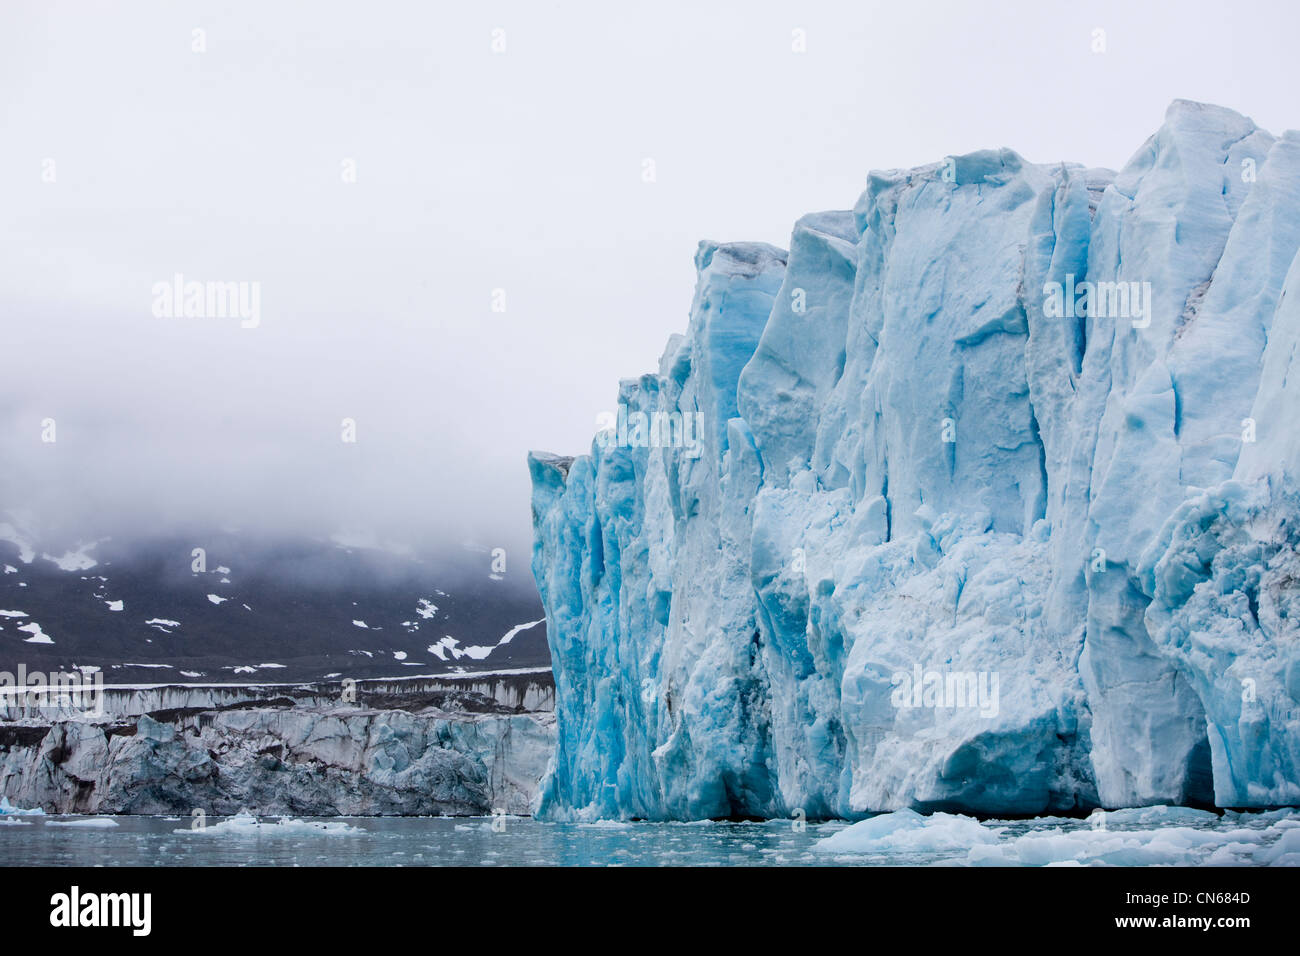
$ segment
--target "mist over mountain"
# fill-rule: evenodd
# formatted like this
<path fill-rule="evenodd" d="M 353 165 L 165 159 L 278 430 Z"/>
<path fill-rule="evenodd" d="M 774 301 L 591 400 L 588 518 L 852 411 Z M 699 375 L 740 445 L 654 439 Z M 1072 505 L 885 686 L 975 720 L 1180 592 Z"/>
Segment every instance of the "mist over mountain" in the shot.
<path fill-rule="evenodd" d="M 0 668 L 13 672 L 21 662 L 30 670 L 100 668 L 109 683 L 290 681 L 430 674 L 550 666 L 541 609 L 527 566 L 481 547 L 460 545 L 429 553 L 354 536 L 337 535 L 329 539 L 279 536 L 228 529 L 199 534 L 87 539 L 57 547 L 39 545 L 11 522 L 0 521 Z"/>

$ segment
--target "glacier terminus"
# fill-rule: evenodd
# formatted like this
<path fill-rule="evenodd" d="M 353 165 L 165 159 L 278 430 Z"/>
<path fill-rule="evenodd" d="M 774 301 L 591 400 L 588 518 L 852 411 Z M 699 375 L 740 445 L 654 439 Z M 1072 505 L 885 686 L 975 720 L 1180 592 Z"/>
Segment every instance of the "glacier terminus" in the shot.
<path fill-rule="evenodd" d="M 1063 163 L 1039 166 L 1004 148 L 951 157 L 921 168 L 872 173 L 852 210 L 809 214 L 795 223 L 788 251 L 761 243 L 700 243 L 689 327 L 669 340 L 656 372 L 620 383 L 617 412 L 580 458 L 532 453 L 533 570 L 545 606 L 556 688 L 557 747 L 540 789 L 538 815 L 548 820 L 851 817 L 901 810 L 1030 816 L 1161 804 L 1252 809 L 1300 803 L 1300 177 L 1300 133 L 1271 134 L 1229 109 L 1176 100 L 1159 129 L 1118 172 Z"/>

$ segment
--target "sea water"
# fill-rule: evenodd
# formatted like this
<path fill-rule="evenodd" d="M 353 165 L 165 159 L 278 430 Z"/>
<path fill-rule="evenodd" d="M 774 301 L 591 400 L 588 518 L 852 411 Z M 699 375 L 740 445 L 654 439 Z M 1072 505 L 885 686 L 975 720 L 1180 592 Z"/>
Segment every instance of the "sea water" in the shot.
<path fill-rule="evenodd" d="M 583 824 L 542 822 L 522 817 L 468 818 L 256 818 L 249 816 L 201 819 L 151 816 L 81 817 L 48 816 L 0 817 L 0 866 L 108 865 L 225 866 L 388 866 L 713 865 L 736 866 L 821 865 L 1155 864 L 1300 865 L 1300 812 L 1293 810 L 1217 815 L 1171 808 L 1151 808 L 1080 819 L 1053 818 L 1013 821 L 981 821 L 943 814 L 921 817 L 908 811 L 877 817 L 853 829 L 845 822 L 814 823 L 801 821 L 665 823 L 640 822 Z"/>

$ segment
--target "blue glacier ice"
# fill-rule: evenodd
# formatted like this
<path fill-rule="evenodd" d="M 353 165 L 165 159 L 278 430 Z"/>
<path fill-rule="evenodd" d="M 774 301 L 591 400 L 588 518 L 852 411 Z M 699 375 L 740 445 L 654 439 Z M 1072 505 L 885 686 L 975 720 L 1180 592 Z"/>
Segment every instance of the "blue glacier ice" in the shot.
<path fill-rule="evenodd" d="M 795 224 L 788 252 L 760 243 L 700 244 L 696 293 L 686 334 L 672 336 L 655 373 L 621 383 L 617 400 L 630 427 L 600 433 L 584 457 L 532 453 L 534 572 L 546 608 L 557 691 L 558 742 L 538 810 L 549 819 L 860 816 L 875 811 L 1041 814 L 1168 803 L 1249 807 L 1300 803 L 1300 369 L 1300 134 L 1272 135 L 1227 108 L 1175 101 L 1159 129 L 1118 173 L 1068 164 L 1033 165 L 1006 148 L 955 156 L 922 168 L 872 173 L 853 210 L 809 214 Z"/>

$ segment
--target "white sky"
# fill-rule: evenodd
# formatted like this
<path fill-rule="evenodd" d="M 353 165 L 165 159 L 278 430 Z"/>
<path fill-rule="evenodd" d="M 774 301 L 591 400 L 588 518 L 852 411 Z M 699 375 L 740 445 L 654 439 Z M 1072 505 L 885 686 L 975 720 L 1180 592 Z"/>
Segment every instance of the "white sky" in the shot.
<path fill-rule="evenodd" d="M 851 207 L 870 169 L 917 165 L 978 148 L 1008 145 L 1034 161 L 1066 159 L 1118 168 L 1157 127 L 1176 96 L 1235 107 L 1276 133 L 1299 125 L 1296 4 L 998 2 L 994 3 L 468 3 L 4 2 L 0 23 L 0 506 L 34 507 L 44 522 L 166 525 L 187 518 L 320 530 L 371 529 L 408 541 L 445 533 L 520 549 L 528 545 L 527 449 L 584 452 L 600 412 L 613 406 L 618 379 L 654 368 L 668 334 L 685 328 L 698 239 L 761 239 L 785 246 L 792 221 L 808 210 Z M 242 330 L 234 320 L 154 318 L 150 287 L 179 271 L 189 279 L 261 282 L 262 326 Z M 358 444 L 338 440 L 342 417 L 358 420 Z M 58 443 L 40 443 L 40 421 L 56 418 Z M 489 310 L 492 289 L 506 289 L 506 313 Z M 791 53 L 793 29 L 806 30 L 807 53 Z M 355 159 L 358 182 L 341 182 L 341 162 Z M 642 159 L 654 158 L 658 182 L 642 182 Z M 491 52 L 492 29 L 505 29 L 506 53 Z M 193 29 L 206 30 L 207 52 L 191 52 Z M 1106 53 L 1091 52 L 1094 28 L 1106 30 Z M 54 159 L 57 182 L 41 182 L 44 160 Z"/>

